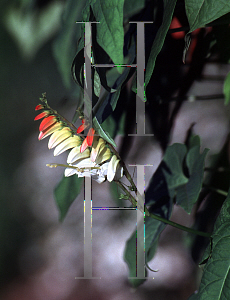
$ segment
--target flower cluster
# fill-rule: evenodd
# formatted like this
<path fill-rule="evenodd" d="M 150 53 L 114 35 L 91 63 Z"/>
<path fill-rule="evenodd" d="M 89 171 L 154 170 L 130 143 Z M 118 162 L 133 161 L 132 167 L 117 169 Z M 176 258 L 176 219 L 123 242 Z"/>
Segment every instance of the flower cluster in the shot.
<path fill-rule="evenodd" d="M 44 110 L 40 114 L 36 116 L 34 120 L 38 120 L 43 119 L 39 127 L 39 134 L 38 139 L 41 140 L 50 135 L 51 135 L 48 143 L 48 149 L 56 148 L 54 150 L 54 156 L 57 156 L 67 150 L 70 150 L 67 160 L 68 165 L 54 164 L 48 164 L 49 167 L 66 166 L 65 173 L 64 173 L 66 177 L 76 174 L 80 177 L 91 177 L 99 183 L 103 183 L 106 179 L 111 182 L 115 179 L 120 179 L 123 175 L 123 167 L 120 166 L 119 161 L 116 155 L 112 153 L 107 144 L 101 137 L 95 135 L 95 130 L 92 128 L 89 129 L 86 138 L 80 133 L 87 128 L 86 120 L 82 118 L 82 124 L 77 128 L 61 116 L 48 105 L 46 100 L 43 99 L 44 104 L 40 104 L 36 106 L 35 110 Z"/>

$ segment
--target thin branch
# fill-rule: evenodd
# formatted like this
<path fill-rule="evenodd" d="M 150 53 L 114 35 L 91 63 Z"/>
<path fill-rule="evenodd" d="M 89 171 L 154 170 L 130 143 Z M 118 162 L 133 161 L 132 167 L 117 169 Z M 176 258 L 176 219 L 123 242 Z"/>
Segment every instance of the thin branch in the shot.
<path fill-rule="evenodd" d="M 145 205 L 144 212 L 146 217 L 147 216 L 162 222 L 184 231 L 198 235 L 210 238 L 212 234 L 204 232 L 195 230 L 191 228 L 184 226 L 169 220 L 152 213 L 151 214 Z M 133 206 L 136 206 L 138 209 L 138 203 L 134 197 L 131 194 L 124 186 L 121 181 L 116 181 L 117 183 L 120 187 L 126 194 L 129 198 L 129 199 Z"/>

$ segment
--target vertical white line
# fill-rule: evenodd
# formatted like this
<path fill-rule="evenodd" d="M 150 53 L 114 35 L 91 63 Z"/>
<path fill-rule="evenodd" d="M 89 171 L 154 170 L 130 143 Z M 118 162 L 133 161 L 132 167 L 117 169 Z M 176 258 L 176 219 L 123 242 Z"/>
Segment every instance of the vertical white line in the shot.
<path fill-rule="evenodd" d="M 92 278 L 92 213 L 91 184 L 91 177 L 85 177 L 85 190 L 84 211 L 84 278 L 88 279 Z"/>

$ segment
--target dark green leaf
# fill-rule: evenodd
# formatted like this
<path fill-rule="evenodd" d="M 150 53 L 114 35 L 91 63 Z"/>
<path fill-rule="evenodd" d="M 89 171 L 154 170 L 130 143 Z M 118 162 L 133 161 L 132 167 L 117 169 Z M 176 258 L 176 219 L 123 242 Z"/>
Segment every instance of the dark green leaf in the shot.
<path fill-rule="evenodd" d="M 111 114 L 102 124 L 103 127 L 106 132 L 114 139 L 114 137 L 118 134 L 124 135 L 125 117 L 126 113 L 123 113 L 118 122 L 117 123 Z"/>
<path fill-rule="evenodd" d="M 82 184 L 82 179 L 84 178 L 78 178 L 76 174 L 72 176 L 68 177 L 63 177 L 62 179 L 57 186 L 54 191 L 55 200 L 59 210 L 59 217 L 60 221 L 63 221 L 67 213 L 69 208 L 73 202 L 77 197 L 79 194 L 81 190 Z"/>
<path fill-rule="evenodd" d="M 123 17 L 123 12 L 124 0 L 97 0 L 92 6 L 93 12 L 97 21 L 101 22 L 97 26 L 97 40 L 99 44 L 108 54 L 112 60 L 116 64 L 123 64 L 123 44 L 124 40 Z"/>
<path fill-rule="evenodd" d="M 229 252 L 230 246 L 230 192 L 228 192 L 228 195 L 223 206 L 215 224 L 212 236 L 213 245 L 212 250 L 211 256 L 204 268 L 203 274 L 200 285 L 198 294 L 191 295 L 190 300 L 208 300 L 212 299 L 219 300 L 228 300 L 230 296 L 230 250 Z"/>
<path fill-rule="evenodd" d="M 96 117 L 94 117 L 93 120 L 94 127 L 98 134 L 105 140 L 109 143 L 113 145 L 115 147 L 117 147 L 116 143 L 114 141 L 110 136 L 108 132 L 105 132 L 99 123 Z"/>
<path fill-rule="evenodd" d="M 189 139 L 189 144 L 188 146 L 190 150 L 192 147 L 199 146 L 200 148 L 200 137 L 197 135 L 191 135 L 191 137 Z"/>
<path fill-rule="evenodd" d="M 125 0 L 124 5 L 124 19 L 127 19 L 136 14 L 142 9 L 146 6 L 145 5 L 146 1 L 144 0 Z"/>
<path fill-rule="evenodd" d="M 108 81 L 108 85 L 112 87 L 112 88 L 116 90 L 116 92 L 112 93 L 111 92 L 104 96 L 103 99 L 99 99 L 99 104 L 100 105 L 96 104 L 97 108 L 96 115 L 97 118 L 100 123 L 104 122 L 109 115 L 115 110 L 120 94 L 122 88 L 131 76 L 134 71 L 133 68 L 125 67 L 124 66 L 124 70 L 121 75 L 117 72 L 119 68 L 113 68 L 106 73 L 106 77 Z M 136 53 L 135 41 L 133 37 L 132 36 L 130 46 L 126 45 L 128 54 L 125 58 L 125 63 L 128 64 L 132 64 L 134 61 Z"/>
<path fill-rule="evenodd" d="M 225 80 L 224 84 L 223 91 L 225 98 L 225 105 L 229 104 L 230 100 L 230 72 L 229 72 L 226 77 Z"/>
<path fill-rule="evenodd" d="M 124 259 L 126 262 L 128 266 L 129 270 L 129 281 L 132 285 L 133 287 L 137 287 L 142 284 L 146 280 L 145 278 L 141 279 L 134 279 L 132 278 L 137 277 L 136 272 L 136 267 L 137 269 L 136 262 L 137 249 L 136 244 L 137 239 L 136 236 L 136 229 L 134 232 L 128 240 L 127 239 L 124 255 Z"/>
<path fill-rule="evenodd" d="M 180 205 L 187 213 L 191 213 L 192 208 L 198 199 L 198 197 L 202 187 L 204 168 L 204 164 L 208 149 L 205 149 L 201 155 L 200 152 L 200 140 L 198 136 L 193 136 L 189 142 L 189 148 L 187 151 L 185 145 L 181 144 L 174 144 L 166 149 L 165 155 L 163 159 L 169 169 L 162 167 L 164 175 L 167 182 L 167 186 L 171 198 L 176 197 L 176 203 Z M 187 171 L 185 168 L 185 161 L 186 163 Z"/>
<path fill-rule="evenodd" d="M 149 207 L 149 211 L 166 219 L 170 218 L 172 210 L 172 203 L 173 203 L 170 199 L 167 189 L 166 182 L 162 170 L 165 166 L 163 161 L 155 173 L 152 178 L 149 186 L 145 195 L 145 201 L 147 206 L 152 205 Z M 146 263 L 148 263 L 154 256 L 156 250 L 159 237 L 166 225 L 159 221 L 149 217 L 145 217 L 145 243 Z M 136 229 L 127 242 L 124 255 L 124 258 L 129 268 L 129 277 L 136 277 Z M 143 283 L 146 279 L 129 279 L 131 284 L 136 287 Z M 146 271 L 146 277 L 147 275 L 147 269 Z"/>
<path fill-rule="evenodd" d="M 199 153 L 200 147 L 196 146 L 189 150 L 189 151 L 186 158 L 186 162 L 189 170 L 189 178 L 188 183 L 180 187 L 178 187 L 177 192 L 176 201 L 187 213 L 191 213 L 191 211 L 198 198 L 200 192 L 202 187 L 203 176 L 204 170 L 204 163 L 206 155 L 207 155 L 208 149 L 205 149 L 202 154 Z"/>
<path fill-rule="evenodd" d="M 175 7 L 177 0 L 164 0 L 164 10 L 163 21 L 161 26 L 158 31 L 152 46 L 150 56 L 147 64 L 145 78 L 145 85 L 147 86 L 149 82 L 153 72 L 155 66 L 155 62 L 157 57 L 163 46 L 166 35 L 170 26 Z"/>
<path fill-rule="evenodd" d="M 170 170 L 171 171 L 170 173 L 164 170 L 164 174 L 166 178 L 168 186 L 168 189 L 171 190 L 179 186 L 187 183 L 188 182 L 188 178 L 184 175 L 183 170 L 183 161 L 185 157 L 187 151 L 186 150 L 186 146 L 182 144 L 176 143 L 167 148 L 163 159 L 166 164 Z"/>
<path fill-rule="evenodd" d="M 100 78 L 96 70 L 95 69 L 94 80 L 94 94 L 98 97 L 99 97 L 101 88 L 101 85 Z"/>
<path fill-rule="evenodd" d="M 154 256 L 157 246 L 159 236 L 161 232 L 162 232 L 166 225 L 163 223 L 149 217 L 145 217 L 145 253 L 147 253 L 146 258 L 146 263 L 148 263 Z M 130 283 L 135 287 L 136 287 L 143 283 L 146 279 L 133 279 L 133 278 L 137 276 L 136 273 L 136 257 L 137 253 L 136 248 L 136 229 L 126 243 L 126 246 L 124 254 L 124 259 L 126 262 L 129 268 L 129 277 L 132 278 L 132 279 L 129 279 Z M 146 271 L 146 278 L 147 276 L 147 269 Z"/>
<path fill-rule="evenodd" d="M 185 6 L 186 12 L 190 27 L 190 32 L 191 32 L 198 28 L 203 27 L 207 24 L 230 12 L 230 8 L 229 1 L 227 0 L 220 1 L 212 0 L 185 0 Z"/>

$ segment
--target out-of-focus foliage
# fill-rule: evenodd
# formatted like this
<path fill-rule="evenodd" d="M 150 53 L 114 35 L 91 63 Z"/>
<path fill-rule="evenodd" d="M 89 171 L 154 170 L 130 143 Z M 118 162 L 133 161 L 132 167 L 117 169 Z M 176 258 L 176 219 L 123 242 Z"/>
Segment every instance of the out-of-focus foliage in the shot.
<path fill-rule="evenodd" d="M 54 1 L 49 3 L 46 7 L 41 10 L 37 9 L 34 9 L 34 4 L 30 1 L 23 1 L 19 7 L 16 3 L 13 3 L 5 9 L 5 13 L 3 17 L 3 22 L 7 29 L 13 37 L 16 42 L 19 49 L 23 58 L 27 60 L 31 60 L 36 54 L 41 47 L 57 33 L 61 26 L 61 16 L 63 9 L 63 3 L 59 1 Z"/>

